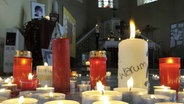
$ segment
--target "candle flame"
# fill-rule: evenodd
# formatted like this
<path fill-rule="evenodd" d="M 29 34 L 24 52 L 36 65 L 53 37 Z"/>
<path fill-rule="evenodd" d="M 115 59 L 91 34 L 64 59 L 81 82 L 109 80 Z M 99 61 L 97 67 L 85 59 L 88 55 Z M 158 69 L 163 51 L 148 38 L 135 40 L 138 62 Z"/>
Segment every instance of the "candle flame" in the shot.
<path fill-rule="evenodd" d="M 156 99 L 156 96 L 154 95 L 149 96 L 152 98 L 150 99 Z"/>
<path fill-rule="evenodd" d="M 26 63 L 26 59 L 23 59 L 21 62 L 22 65 L 25 65 Z"/>
<path fill-rule="evenodd" d="M 5 92 L 5 88 L 1 88 L 3 89 L 0 89 L 0 92 Z"/>
<path fill-rule="evenodd" d="M 22 96 L 20 96 L 18 100 L 18 104 L 23 104 L 24 100 L 24 97 Z"/>
<path fill-rule="evenodd" d="M 46 85 L 44 86 L 45 90 L 48 86 Z"/>
<path fill-rule="evenodd" d="M 104 91 L 104 85 L 100 82 L 102 81 L 99 81 L 96 83 L 97 89 L 100 93 L 101 91 L 103 95 Z"/>
<path fill-rule="evenodd" d="M 48 66 L 48 63 L 46 62 L 44 62 L 44 66 Z"/>
<path fill-rule="evenodd" d="M 173 59 L 171 58 L 170 57 L 167 61 L 167 63 L 171 63 L 169 64 L 173 63 Z"/>
<path fill-rule="evenodd" d="M 135 24 L 133 20 L 134 19 L 131 19 L 129 25 L 130 23 L 130 39 L 134 39 L 135 37 L 135 32 L 136 34 L 135 30 L 136 30 Z"/>
<path fill-rule="evenodd" d="M 109 100 L 107 96 L 102 96 L 101 99 L 103 102 L 103 104 L 110 104 Z"/>
<path fill-rule="evenodd" d="M 58 102 L 58 104 L 64 104 L 62 102 Z"/>
<path fill-rule="evenodd" d="M 28 76 L 28 80 L 32 80 L 33 78 L 33 77 L 32 73 L 29 73 Z"/>
<path fill-rule="evenodd" d="M 132 77 L 130 77 L 127 82 L 128 89 L 131 90 L 132 87 L 133 89 L 133 84 L 134 82 Z"/>
<path fill-rule="evenodd" d="M 52 91 L 51 93 L 50 91 L 49 96 L 52 97 L 54 96 Z"/>

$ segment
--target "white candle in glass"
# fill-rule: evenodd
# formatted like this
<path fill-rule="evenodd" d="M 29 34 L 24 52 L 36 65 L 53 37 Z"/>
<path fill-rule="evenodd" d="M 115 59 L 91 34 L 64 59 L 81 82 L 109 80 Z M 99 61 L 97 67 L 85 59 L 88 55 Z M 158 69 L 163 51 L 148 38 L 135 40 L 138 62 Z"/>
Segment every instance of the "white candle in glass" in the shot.
<path fill-rule="evenodd" d="M 49 101 L 56 100 L 64 100 L 65 98 L 65 94 L 61 93 L 57 93 L 49 92 L 51 93 L 47 93 L 41 94 L 39 96 L 39 103 L 42 104 Z"/>
<path fill-rule="evenodd" d="M 117 100 L 121 101 L 122 100 L 122 96 L 121 93 L 120 93 L 116 91 L 105 90 L 103 89 L 103 85 L 100 84 L 102 83 L 97 83 L 97 87 L 98 91 L 96 90 L 82 92 L 82 104 L 91 104 L 96 101 L 103 100 L 105 98 L 107 98 L 109 100 Z"/>
<path fill-rule="evenodd" d="M 45 85 L 52 86 L 52 66 L 48 66 L 48 65 L 45 61 L 44 66 L 37 66 L 36 72 L 37 74 L 37 78 L 39 79 L 40 85 L 41 86 L 43 87 Z"/>
<path fill-rule="evenodd" d="M 43 104 L 81 104 L 79 102 L 72 100 L 56 100 L 52 101 L 46 102 Z"/>
<path fill-rule="evenodd" d="M 92 104 L 129 104 L 127 103 L 122 101 L 118 101 L 112 100 L 107 102 L 101 101 L 97 101 Z"/>
<path fill-rule="evenodd" d="M 154 92 L 156 94 L 165 95 L 170 97 L 170 101 L 171 101 L 175 102 L 176 100 L 176 90 L 168 89 L 155 89 Z"/>
<path fill-rule="evenodd" d="M 22 96 L 18 98 L 8 99 L 2 102 L 2 104 L 38 104 L 38 100 L 33 98 L 25 98 Z"/>
<path fill-rule="evenodd" d="M 44 87 L 40 87 L 36 88 L 36 91 L 39 93 L 43 93 L 54 92 L 54 87 L 48 87 L 46 84 Z"/>

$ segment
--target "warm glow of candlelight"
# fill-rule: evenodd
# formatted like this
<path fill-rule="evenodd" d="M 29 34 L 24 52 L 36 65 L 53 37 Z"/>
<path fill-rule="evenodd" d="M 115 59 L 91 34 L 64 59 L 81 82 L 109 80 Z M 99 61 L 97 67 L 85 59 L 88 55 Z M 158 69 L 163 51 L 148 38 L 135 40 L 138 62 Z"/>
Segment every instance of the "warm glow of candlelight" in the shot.
<path fill-rule="evenodd" d="M 8 82 L 8 85 L 11 85 L 12 83 L 13 82 Z"/>
<path fill-rule="evenodd" d="M 127 82 L 128 89 L 131 90 L 132 87 L 133 89 L 133 84 L 134 82 L 132 77 L 130 77 Z"/>
<path fill-rule="evenodd" d="M 33 77 L 32 73 L 29 73 L 28 76 L 28 80 L 32 80 L 33 78 Z"/>
<path fill-rule="evenodd" d="M 150 99 L 156 99 L 156 96 L 154 95 L 149 96 L 152 98 Z"/>
<path fill-rule="evenodd" d="M 51 93 L 50 91 L 49 96 L 52 97 L 54 96 L 52 91 Z"/>
<path fill-rule="evenodd" d="M 48 66 L 48 63 L 46 62 L 44 62 L 44 66 Z"/>
<path fill-rule="evenodd" d="M 1 89 L 0 88 L 0 92 L 5 92 L 5 88 Z"/>
<path fill-rule="evenodd" d="M 18 104 L 23 104 L 24 100 L 24 97 L 22 96 L 20 96 L 18 100 Z"/>
<path fill-rule="evenodd" d="M 134 39 L 135 37 L 136 29 L 135 24 L 133 20 L 134 19 L 131 19 L 129 25 L 130 23 L 130 39 Z"/>
<path fill-rule="evenodd" d="M 109 100 L 107 96 L 102 96 L 101 99 L 103 102 L 103 104 L 110 104 Z"/>
<path fill-rule="evenodd" d="M 44 88 L 45 89 L 49 86 L 45 85 Z"/>
<path fill-rule="evenodd" d="M 58 102 L 58 104 L 64 104 L 62 102 Z"/>
<path fill-rule="evenodd" d="M 24 60 L 21 60 L 21 64 L 24 65 L 26 64 L 26 59 L 22 59 Z"/>
<path fill-rule="evenodd" d="M 167 63 L 171 63 L 169 64 L 173 63 L 173 59 L 171 58 L 170 57 L 167 61 Z"/>
<path fill-rule="evenodd" d="M 100 82 L 102 81 L 99 81 L 96 83 L 97 89 L 100 93 L 101 91 L 103 95 L 104 91 L 104 85 Z"/>

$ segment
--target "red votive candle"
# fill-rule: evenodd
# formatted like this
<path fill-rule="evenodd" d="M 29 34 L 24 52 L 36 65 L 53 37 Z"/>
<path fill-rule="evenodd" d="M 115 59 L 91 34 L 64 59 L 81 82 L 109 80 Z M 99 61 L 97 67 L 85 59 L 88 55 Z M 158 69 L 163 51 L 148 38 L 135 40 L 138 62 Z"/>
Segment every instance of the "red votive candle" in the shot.
<path fill-rule="evenodd" d="M 38 79 L 36 78 L 33 79 L 33 75 L 31 73 L 28 75 L 28 79 L 24 79 L 20 80 L 20 84 L 21 88 L 22 91 L 29 90 L 36 90 L 36 89 L 38 86 Z"/>
<path fill-rule="evenodd" d="M 14 81 L 13 83 L 17 84 L 17 87 L 20 88 L 20 80 L 24 79 L 28 79 L 27 75 L 32 72 L 32 63 L 31 52 L 29 51 L 23 51 L 17 50 L 15 55 L 14 58 L 13 73 Z"/>
<path fill-rule="evenodd" d="M 90 84 L 92 89 L 94 89 L 96 85 L 97 82 L 100 81 L 101 81 L 103 85 L 106 85 L 106 59 L 107 61 L 106 55 L 106 51 L 91 51 L 90 54 L 90 60 L 89 58 L 90 64 Z"/>
<path fill-rule="evenodd" d="M 53 62 L 53 80 L 52 78 L 53 84 L 54 89 L 55 87 L 55 92 L 66 93 L 70 92 L 70 72 L 71 74 L 70 65 L 70 43 L 68 38 L 56 38 L 58 39 L 54 39 L 52 43 L 52 48 L 53 60 L 52 64 Z"/>
<path fill-rule="evenodd" d="M 164 58 L 160 58 L 159 61 L 159 67 L 160 79 L 160 83 L 161 85 L 170 86 L 172 90 L 173 88 L 174 90 L 179 91 L 180 85 L 180 58 L 178 57 L 166 57 Z"/>

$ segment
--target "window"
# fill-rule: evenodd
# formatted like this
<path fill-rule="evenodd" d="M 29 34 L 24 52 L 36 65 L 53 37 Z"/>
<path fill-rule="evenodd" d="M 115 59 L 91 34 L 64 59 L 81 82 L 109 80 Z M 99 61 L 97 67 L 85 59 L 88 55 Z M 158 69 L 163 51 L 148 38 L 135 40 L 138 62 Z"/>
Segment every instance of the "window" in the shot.
<path fill-rule="evenodd" d="M 157 1 L 159 0 L 137 0 L 137 6 L 143 5 L 146 4 Z"/>
<path fill-rule="evenodd" d="M 114 1 L 112 0 L 98 0 L 98 8 L 114 8 Z"/>

